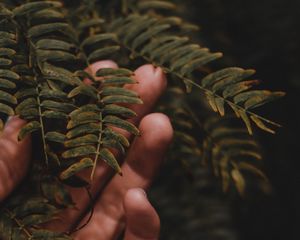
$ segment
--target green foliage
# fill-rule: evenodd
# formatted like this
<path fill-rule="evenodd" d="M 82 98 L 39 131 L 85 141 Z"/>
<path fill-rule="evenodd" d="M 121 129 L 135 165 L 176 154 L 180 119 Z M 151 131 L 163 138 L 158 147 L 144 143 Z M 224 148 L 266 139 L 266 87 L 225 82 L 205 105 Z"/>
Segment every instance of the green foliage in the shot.
<path fill-rule="evenodd" d="M 264 122 L 274 125 L 276 124 L 266 119 L 251 112 L 251 110 L 277 98 L 284 96 L 284 92 L 273 92 L 261 90 L 249 90 L 258 82 L 254 80 L 245 80 L 249 77 L 254 74 L 254 70 L 246 70 L 239 68 L 226 68 L 206 75 L 198 84 L 195 72 L 201 69 L 205 65 L 221 57 L 222 53 L 212 53 L 206 48 L 201 47 L 200 45 L 191 43 L 187 37 L 178 36 L 173 34 L 172 27 L 181 30 L 186 26 L 181 21 L 172 17 L 166 18 L 158 16 L 146 15 L 141 15 L 138 13 L 133 13 L 126 17 L 117 19 L 108 27 L 108 31 L 116 33 L 119 37 L 119 43 L 130 50 L 131 58 L 142 57 L 148 61 L 163 68 L 165 72 L 174 75 L 185 83 L 188 93 L 194 86 L 204 91 L 208 101 L 213 110 L 224 116 L 225 112 L 225 103 L 236 113 L 237 117 L 241 117 L 245 123 L 250 134 L 252 134 L 251 120 L 260 128 L 269 132 L 274 132 L 266 126 Z M 155 3 L 160 1 L 152 1 Z M 161 6 L 158 3 L 157 7 Z"/>
<path fill-rule="evenodd" d="M 0 4 L 0 131 L 8 116 L 17 115 L 28 122 L 19 133 L 19 140 L 32 133 L 35 143 L 43 149 L 32 164 L 30 174 L 22 186 L 8 198 L 0 209 L 0 238 L 5 239 L 70 239 L 65 233 L 55 233 L 43 229 L 42 224 L 56 217 L 59 212 L 74 205 L 65 186 L 80 187 L 88 187 L 90 183 L 78 176 L 80 172 L 87 169 L 91 170 L 91 182 L 97 165 L 100 160 L 104 161 L 118 173 L 122 174 L 113 150 L 125 154 L 130 142 L 114 129 L 118 128 L 139 136 L 139 130 L 128 120 L 137 114 L 128 107 L 132 104 L 143 104 L 136 92 L 124 88 L 124 84 L 136 84 L 132 70 L 136 64 L 147 62 L 161 67 L 170 79 L 169 89 L 159 107 L 170 116 L 175 128 L 174 147 L 169 156 L 180 160 L 186 172 L 190 172 L 189 159 L 196 159 L 212 167 L 214 174 L 222 179 L 224 192 L 232 185 L 243 195 L 245 191 L 246 182 L 243 171 L 251 172 L 266 181 L 265 175 L 253 164 L 262 158 L 254 138 L 245 133 L 245 128 L 226 125 L 230 118 L 226 106 L 245 122 L 249 133 L 253 134 L 252 122 L 265 131 L 275 133 L 268 125 L 278 125 L 251 110 L 285 95 L 281 92 L 274 92 L 263 90 L 251 90 L 259 81 L 249 79 L 255 71 L 232 67 L 214 71 L 206 66 L 222 56 L 222 53 L 214 53 L 191 40 L 190 32 L 197 30 L 195 26 L 186 22 L 180 18 L 166 15 L 176 10 L 176 5 L 170 1 L 114 1 L 103 3 L 95 1 L 77 1 L 72 4 L 67 1 L 8 1 Z M 93 77 L 88 67 L 97 61 L 109 58 L 114 59 L 123 67 L 118 69 L 99 69 Z M 225 120 L 218 117 L 211 121 L 211 111 L 206 108 L 207 102 L 212 110 L 226 116 Z M 204 113 L 199 117 L 197 108 L 202 108 Z M 205 101 L 196 89 L 204 93 Z M 189 94 L 184 93 L 183 84 Z M 31 192 L 25 192 L 29 185 Z"/>
<path fill-rule="evenodd" d="M 263 158 L 257 141 L 247 134 L 246 130 L 240 127 L 232 126 L 232 117 L 221 119 L 216 117 L 208 120 L 205 124 L 204 128 L 207 135 L 203 143 L 203 161 L 205 165 L 210 164 L 213 170 L 215 176 L 220 177 L 222 181 L 222 188 L 224 192 L 228 191 L 231 183 L 233 184 L 241 196 L 245 195 L 246 185 L 246 178 L 243 173 L 256 175 L 262 181 L 261 185 L 264 191 L 264 186 L 268 185 L 268 180 L 264 173 L 258 168 Z"/>

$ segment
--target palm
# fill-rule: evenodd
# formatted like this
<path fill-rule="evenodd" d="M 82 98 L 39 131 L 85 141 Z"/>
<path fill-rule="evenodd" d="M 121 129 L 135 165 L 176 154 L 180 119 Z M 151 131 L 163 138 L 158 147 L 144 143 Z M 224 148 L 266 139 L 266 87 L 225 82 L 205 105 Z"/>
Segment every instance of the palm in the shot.
<path fill-rule="evenodd" d="M 159 219 L 157 214 L 147 199 L 142 189 L 146 189 L 150 184 L 161 163 L 165 151 L 172 138 L 172 129 L 167 117 L 161 114 L 155 113 L 149 114 L 156 101 L 162 93 L 166 86 L 166 80 L 160 68 L 156 69 L 150 65 L 146 65 L 136 70 L 136 80 L 140 83 L 132 87 L 141 97 L 144 102 L 143 105 L 132 106 L 132 108 L 139 116 L 132 120 L 134 124 L 139 125 L 142 136 L 134 139 L 122 166 L 123 177 L 116 175 L 110 179 L 111 171 L 104 163 L 100 163 L 96 170 L 94 180 L 91 186 L 91 192 L 93 196 L 97 196 L 100 191 L 102 192 L 95 205 L 95 212 L 89 224 L 83 229 L 75 234 L 75 239 L 115 239 L 121 234 L 125 227 L 126 221 L 125 239 L 157 239 L 159 230 Z M 4 199 L 13 189 L 25 174 L 30 158 L 30 137 L 21 142 L 16 141 L 17 135 L 24 122 L 17 118 L 12 118 L 7 124 L 0 139 L 1 154 L 0 159 L 0 201 Z M 84 213 L 90 200 L 83 189 L 70 189 L 71 194 L 76 204 L 76 208 L 66 210 L 60 220 L 49 223 L 49 228 L 60 231 L 68 231 L 75 224 L 81 221 L 80 216 Z M 94 73 L 97 68 L 112 67 L 116 67 L 114 63 L 110 61 L 102 61 L 91 66 L 90 70 Z M 130 134 L 122 132 L 129 139 L 131 138 Z"/>

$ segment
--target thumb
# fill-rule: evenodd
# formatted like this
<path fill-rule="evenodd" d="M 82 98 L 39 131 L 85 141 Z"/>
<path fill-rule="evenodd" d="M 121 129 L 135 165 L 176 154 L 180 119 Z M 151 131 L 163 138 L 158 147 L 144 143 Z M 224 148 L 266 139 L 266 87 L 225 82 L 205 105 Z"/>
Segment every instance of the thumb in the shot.
<path fill-rule="evenodd" d="M 11 117 L 6 124 L 4 129 L 2 133 L 0 133 L 0 202 L 5 199 L 25 175 L 29 164 L 31 151 L 31 140 L 29 136 L 19 143 L 18 138 L 18 134 L 20 130 L 26 123 L 25 121 L 20 119 L 17 117 Z"/>
<path fill-rule="evenodd" d="M 124 205 L 126 221 L 126 227 L 124 240 L 155 240 L 159 239 L 160 224 L 160 220 L 158 215 L 156 211 L 150 203 L 147 198 L 145 192 L 141 189 L 136 188 L 128 190 L 125 196 L 124 201 Z"/>

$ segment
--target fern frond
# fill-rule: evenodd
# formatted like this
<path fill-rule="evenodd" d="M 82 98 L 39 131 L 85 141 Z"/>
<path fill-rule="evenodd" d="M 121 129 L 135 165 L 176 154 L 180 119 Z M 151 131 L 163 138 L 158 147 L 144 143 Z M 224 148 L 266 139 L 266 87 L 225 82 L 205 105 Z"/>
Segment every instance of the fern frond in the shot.
<path fill-rule="evenodd" d="M 154 17 L 150 15 L 142 16 L 137 13 L 130 14 L 126 17 L 117 19 L 108 27 L 108 32 L 117 34 L 120 45 L 126 47 L 131 53 L 131 57 L 142 57 L 147 61 L 161 67 L 164 71 L 173 75 L 182 80 L 190 92 L 193 86 L 204 91 L 209 103 L 214 111 L 216 111 L 223 115 L 225 114 L 225 103 L 245 122 L 250 134 L 252 134 L 251 120 L 260 128 L 269 132 L 274 132 L 265 125 L 265 122 L 277 126 L 279 125 L 250 111 L 250 110 L 283 96 L 284 92 L 274 92 L 259 90 L 250 90 L 258 81 L 247 80 L 254 72 L 251 70 L 246 70 L 239 68 L 226 68 L 210 74 L 205 77 L 198 83 L 194 75 L 203 66 L 221 57 L 222 53 L 213 53 L 197 44 L 191 43 L 188 38 L 174 35 L 171 29 L 179 23 L 170 22 L 165 23 L 164 18 Z"/>
<path fill-rule="evenodd" d="M 56 215 L 58 211 L 57 207 L 53 205 L 45 198 L 37 196 L 32 196 L 26 197 L 22 197 L 11 199 L 10 203 L 0 209 L 0 234 L 1 238 L 6 239 L 49 239 L 53 239 L 66 240 L 70 238 L 64 234 L 60 233 L 56 233 L 49 231 L 40 229 L 36 227 L 53 219 Z"/>
<path fill-rule="evenodd" d="M 0 62 L 0 126 L 1 124 L 0 130 L 2 128 L 7 116 L 11 116 L 14 115 L 14 109 L 17 103 L 17 99 L 14 95 L 16 88 L 17 83 L 20 79 L 20 76 L 14 71 L 15 63 L 16 65 L 14 57 L 17 53 L 17 37 L 18 39 L 17 33 L 16 26 L 10 18 L 12 12 L 5 8 L 0 6 Z"/>
<path fill-rule="evenodd" d="M 108 164 L 121 175 L 121 170 L 117 161 L 109 148 L 114 148 L 123 153 L 125 152 L 124 148 L 129 146 L 127 139 L 108 126 L 112 126 L 123 129 L 136 135 L 139 132 L 135 126 L 124 119 L 136 115 L 127 108 L 115 105 L 119 103 L 133 104 L 139 104 L 142 102 L 135 93 L 131 91 L 123 89 L 119 87 L 113 86 L 113 84 L 122 85 L 125 83 L 134 83 L 134 80 L 127 75 L 116 75 L 120 70 L 109 69 L 111 70 L 108 76 L 105 76 L 102 84 L 102 89 L 100 90 L 92 86 L 81 86 L 70 92 L 71 96 L 75 91 L 81 94 L 89 94 L 93 92 L 95 104 L 84 105 L 70 114 L 70 121 L 67 126 L 69 130 L 66 136 L 68 139 L 65 143 L 66 148 L 71 148 L 63 153 L 64 158 L 82 157 L 88 155 L 94 155 L 94 160 L 88 162 L 93 162 L 93 168 L 91 177 L 93 177 L 98 160 L 101 159 L 108 163 Z M 99 70 L 98 73 L 103 76 L 103 71 Z M 115 70 L 116 74 L 112 74 Z"/>
<path fill-rule="evenodd" d="M 264 125 L 263 121 L 271 123 L 270 122 L 251 112 L 251 110 L 283 96 L 286 95 L 282 92 L 274 92 L 263 90 L 250 90 L 258 82 L 255 80 L 245 80 L 255 72 L 252 70 L 246 70 L 239 68 L 227 68 L 208 75 L 201 81 L 201 86 L 205 88 L 212 89 L 206 95 L 209 102 L 214 111 L 219 112 L 222 117 L 225 113 L 224 106 L 225 102 L 233 109 L 237 116 L 242 118 L 246 124 L 248 130 L 252 135 L 252 129 L 250 119 L 260 128 L 271 133 L 275 132 Z"/>
<path fill-rule="evenodd" d="M 124 154 L 130 143 L 120 129 L 139 136 L 139 132 L 130 119 L 136 117 L 136 113 L 129 108 L 130 104 L 142 104 L 140 97 L 134 92 L 128 89 L 125 85 L 136 83 L 133 72 L 128 68 L 135 68 L 140 62 L 131 60 L 141 60 L 161 67 L 173 81 L 169 84 L 168 93 L 164 94 L 165 101 L 161 109 L 169 115 L 175 130 L 175 140 L 170 156 L 180 160 L 185 169 L 195 175 L 193 180 L 195 187 L 211 185 L 208 165 L 212 165 L 216 176 L 221 177 L 225 192 L 232 184 L 242 195 L 246 187 L 246 175 L 250 173 L 267 182 L 265 175 L 257 166 L 261 160 L 261 154 L 255 140 L 247 134 L 245 129 L 227 124 L 227 108 L 231 108 L 246 124 L 248 131 L 252 134 L 252 122 L 265 131 L 275 133 L 268 125 L 277 125 L 251 111 L 256 108 L 282 96 L 283 92 L 274 92 L 251 89 L 259 82 L 250 78 L 255 71 L 238 68 L 227 68 L 214 72 L 204 70 L 204 66 L 221 57 L 222 53 L 213 53 L 208 49 L 192 42 L 186 33 L 197 28 L 179 17 L 167 14 L 176 10 L 176 5 L 173 1 L 153 0 L 124 0 L 121 8 L 119 0 L 111 1 L 84 0 L 80 1 L 42 0 L 2 0 L 0 4 L 0 132 L 8 116 L 17 115 L 28 122 L 19 133 L 19 141 L 31 133 L 34 144 L 37 150 L 27 177 L 23 184 L 2 203 L 0 210 L 0 239 L 71 239 L 65 234 L 56 233 L 44 229 L 43 224 L 56 218 L 57 214 L 75 205 L 65 185 L 73 187 L 87 187 L 91 183 L 79 177 L 79 173 L 86 169 L 91 170 L 91 181 L 100 160 L 105 162 L 118 173 L 122 174 L 116 153 Z M 189 92 L 193 87 L 202 89 L 210 108 L 226 118 L 206 119 L 208 123 L 203 126 L 200 120 L 210 115 L 198 96 L 184 94 L 182 87 L 184 83 Z M 93 75 L 90 70 L 90 66 L 99 60 L 116 59 L 121 68 L 117 69 L 108 68 L 99 70 Z M 193 113 L 189 106 L 190 101 L 193 106 L 202 106 L 201 117 Z M 203 222 L 196 220 L 196 224 L 187 225 L 185 230 L 200 226 Z M 180 199 L 181 204 L 189 204 L 184 193 Z M 180 171 L 176 167 L 171 170 L 180 175 Z M 201 158 L 207 166 L 198 164 Z M 177 187 L 173 180 L 169 184 Z M 90 200 L 93 201 L 92 196 L 88 193 Z M 172 214 L 173 220 L 177 212 Z"/>
<path fill-rule="evenodd" d="M 193 113 L 189 105 L 188 95 L 184 94 L 184 91 L 177 87 L 168 88 L 168 92 L 165 94 L 163 104 L 160 109 L 170 117 L 174 130 L 174 142 L 168 156 L 173 161 L 180 160 L 189 177 L 196 180 L 194 176 L 191 176 L 192 169 L 191 168 L 192 162 L 196 161 L 209 169 L 212 168 L 214 175 L 222 180 L 222 187 L 224 192 L 228 192 L 231 185 L 235 186 L 241 195 L 244 194 L 248 180 L 249 173 L 256 176 L 256 179 L 261 180 L 262 187 L 267 186 L 268 180 L 260 168 L 263 159 L 258 142 L 253 137 L 248 135 L 246 128 L 241 127 L 235 123 L 236 119 L 232 116 L 227 116 L 223 118 L 219 116 L 209 117 L 204 121 L 198 116 Z M 197 105 L 201 102 L 199 98 L 193 98 L 193 105 L 198 100 Z M 175 98 L 171 103 L 166 100 Z"/>
<path fill-rule="evenodd" d="M 246 184 L 246 178 L 244 174 L 252 174 L 266 184 L 268 184 L 268 179 L 259 167 L 261 164 L 263 158 L 258 143 L 252 137 L 248 135 L 246 129 L 232 125 L 232 118 L 222 118 L 217 117 L 213 118 L 209 118 L 204 127 L 207 136 L 203 144 L 203 150 L 205 153 L 203 161 L 207 163 L 211 162 L 213 170 L 215 176 L 220 177 L 222 181 L 223 191 L 227 192 L 232 183 L 241 195 L 245 194 Z"/>
<path fill-rule="evenodd" d="M 126 138 L 111 127 L 115 127 L 123 129 L 135 135 L 139 134 L 138 129 L 126 119 L 137 116 L 132 110 L 118 104 L 141 104 L 142 102 L 138 95 L 134 92 L 123 88 L 125 84 L 136 84 L 131 70 L 119 68 L 121 69 L 99 69 L 95 76 L 102 79 L 96 82 L 94 76 L 83 74 L 91 80 L 92 84 L 88 85 L 82 84 L 72 89 L 69 93 L 69 98 L 75 99 L 81 96 L 87 96 L 92 100 L 92 104 L 84 104 L 69 114 L 70 121 L 67 126 L 68 131 L 66 135 L 67 139 L 64 146 L 68 149 L 62 154 L 63 158 L 84 158 L 65 169 L 60 176 L 63 181 L 73 176 L 82 169 L 92 167 L 91 179 L 93 179 L 98 161 L 101 159 L 114 169 L 117 173 L 122 174 L 121 169 L 111 149 L 115 149 L 124 154 L 125 148 L 129 147 L 129 143 Z M 96 17 L 96 13 L 92 14 L 95 17 L 92 19 L 88 18 L 90 11 L 81 13 L 80 20 L 75 28 L 79 28 L 80 47 L 84 54 L 86 65 L 88 67 L 96 61 L 105 59 L 108 56 L 119 51 L 119 45 L 113 45 L 116 39 L 116 35 L 103 33 L 98 25 L 104 21 Z M 93 159 L 85 157 L 93 155 Z"/>
<path fill-rule="evenodd" d="M 158 111 L 161 111 L 168 115 L 171 120 L 172 125 L 174 130 L 174 138 L 171 149 L 169 152 L 168 157 L 172 161 L 180 161 L 183 167 L 186 171 L 189 176 L 191 171 L 190 167 L 191 163 L 191 159 L 197 159 L 197 161 L 202 158 L 202 153 L 201 144 L 196 133 L 197 131 L 198 124 L 193 116 L 192 116 L 187 104 L 184 91 L 178 87 L 169 88 L 165 94 L 163 101 Z M 169 99 L 173 99 L 173 101 L 168 101 Z"/>
<path fill-rule="evenodd" d="M 176 5 L 173 3 L 169 1 L 152 0 L 150 1 L 138 1 L 137 6 L 138 10 L 142 11 L 145 10 L 154 10 L 152 9 L 159 10 L 172 10 L 176 9 Z"/>
<path fill-rule="evenodd" d="M 15 70 L 22 76 L 22 87 L 15 95 L 18 100 L 18 105 L 15 112 L 22 118 L 28 121 L 27 125 L 22 129 L 19 135 L 20 141 L 29 133 L 40 131 L 42 137 L 45 160 L 46 164 L 49 164 L 49 158 L 59 164 L 59 158 L 51 149 L 50 145 L 54 142 L 61 142 L 59 138 L 52 137 L 60 130 L 48 129 L 47 124 L 48 120 L 57 121 L 58 126 L 63 121 L 65 121 L 67 114 L 76 108 L 68 98 L 65 92 L 67 87 L 80 84 L 81 80 L 73 75 L 72 70 L 62 66 L 68 64 L 71 66 L 79 61 L 75 44 L 74 32 L 56 7 L 61 7 L 61 3 L 49 1 L 38 1 L 36 2 L 26 3 L 18 7 L 13 10 L 13 20 L 18 23 L 23 34 L 22 39 L 26 44 L 24 53 L 30 56 L 29 60 L 25 59 L 21 60 Z M 49 11 L 53 14 L 48 15 Z"/>
<path fill-rule="evenodd" d="M 57 181 L 53 175 L 50 182 L 46 179 L 49 169 L 40 168 L 46 164 L 52 167 L 60 164 L 59 155 L 52 150 L 52 145 L 64 142 L 63 125 L 67 119 L 68 113 L 75 109 L 75 105 L 69 99 L 67 93 L 67 87 L 81 83 L 80 78 L 73 76 L 71 65 L 81 60 L 76 55 L 78 50 L 74 47 L 74 34 L 64 19 L 63 15 L 57 7 L 61 7 L 61 3 L 50 1 L 35 1 L 37 2 L 26 3 L 7 11 L 6 17 L 6 26 L 11 26 L 7 22 L 12 23 L 17 34 L 15 47 L 9 42 L 2 53 L 3 56 L 13 56 L 12 72 L 18 76 L 18 81 L 12 81 L 17 85 L 13 95 L 19 102 L 14 108 L 16 114 L 28 121 L 19 134 L 19 141 L 29 134 L 37 131 L 40 133 L 45 163 L 41 162 L 35 163 L 33 170 L 34 174 L 29 177 L 27 184 L 35 187 L 29 192 L 21 191 L 13 195 L 8 200 L 8 205 L 1 206 L 1 234 L 4 239 L 40 239 L 46 237 L 53 239 L 70 239 L 65 235 L 40 229 L 39 225 L 53 219 L 61 207 L 67 207 L 69 197 L 63 186 L 58 187 Z M 4 80 L 13 78 L 9 72 L 5 72 Z M 2 81 L 2 85 L 7 84 L 6 80 Z M 39 174 L 37 172 L 45 173 L 43 177 Z M 12 202 L 17 204 L 11 207 Z M 64 66 L 69 65 L 69 69 Z"/>

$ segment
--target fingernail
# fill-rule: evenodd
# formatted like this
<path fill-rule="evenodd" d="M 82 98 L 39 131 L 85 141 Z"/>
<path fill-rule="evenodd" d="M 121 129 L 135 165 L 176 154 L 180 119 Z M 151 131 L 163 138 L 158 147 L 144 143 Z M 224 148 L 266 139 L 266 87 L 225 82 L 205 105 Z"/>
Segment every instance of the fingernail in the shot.
<path fill-rule="evenodd" d="M 148 198 L 147 195 L 147 194 L 144 189 L 140 188 L 138 188 L 139 191 L 147 198 Z"/>
<path fill-rule="evenodd" d="M 155 76 L 158 77 L 163 77 L 164 75 L 164 73 L 161 67 L 156 67 L 154 73 Z"/>

